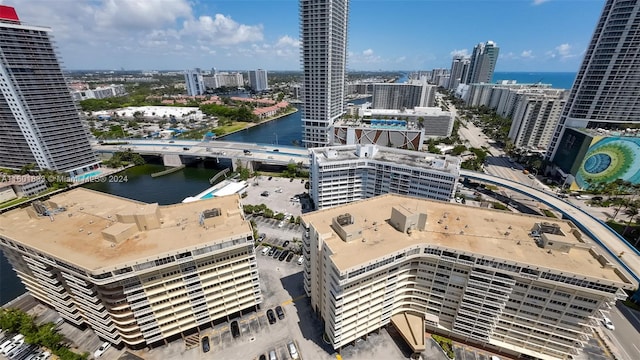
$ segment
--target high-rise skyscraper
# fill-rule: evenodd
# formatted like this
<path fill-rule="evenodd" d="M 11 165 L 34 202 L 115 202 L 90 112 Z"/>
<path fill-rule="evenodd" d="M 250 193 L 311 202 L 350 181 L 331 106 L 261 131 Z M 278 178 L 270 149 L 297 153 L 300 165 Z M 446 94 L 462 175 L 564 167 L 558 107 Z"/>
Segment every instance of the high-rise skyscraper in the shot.
<path fill-rule="evenodd" d="M 488 41 L 485 43 L 480 43 L 475 46 L 470 61 L 470 69 L 466 83 L 490 83 L 492 79 L 499 53 L 499 47 L 492 41 Z"/>
<path fill-rule="evenodd" d="M 249 71 L 249 84 L 253 90 L 257 92 L 267 90 L 268 86 L 267 71 L 262 69 L 254 70 Z"/>
<path fill-rule="evenodd" d="M 186 70 L 184 74 L 185 78 L 185 82 L 187 93 L 190 96 L 203 95 L 206 89 L 204 82 L 204 78 L 200 69 L 198 68 L 191 70 Z"/>
<path fill-rule="evenodd" d="M 456 89 L 458 85 L 465 82 L 469 72 L 470 58 L 462 55 L 455 55 L 452 60 L 449 82 L 447 87 L 450 91 Z"/>
<path fill-rule="evenodd" d="M 434 106 L 435 98 L 436 86 L 428 84 L 425 77 L 420 80 L 412 80 L 407 83 L 377 83 L 373 85 L 372 108 L 377 109 L 412 109 L 415 107 L 429 107 Z"/>
<path fill-rule="evenodd" d="M 300 22 L 302 46 L 303 94 L 304 107 L 302 120 L 303 124 L 303 141 L 306 147 L 320 147 L 328 145 L 330 141 L 329 131 L 333 122 L 343 114 L 344 110 L 347 46 L 348 0 L 300 0 Z"/>
<path fill-rule="evenodd" d="M 39 169 L 51 169 L 74 176 L 99 167 L 99 161 L 90 146 L 87 132 L 83 127 L 60 66 L 49 34 L 52 29 L 22 24 L 14 8 L 0 5 L 0 167 L 18 169 L 27 164 L 36 164 Z"/>
<path fill-rule="evenodd" d="M 611 128 L 626 127 L 625 124 L 640 123 L 640 60 L 640 28 L 637 24 L 640 20 L 640 7 L 636 1 L 607 0 L 583 60 L 549 149 L 550 158 L 555 159 L 565 128 Z"/>

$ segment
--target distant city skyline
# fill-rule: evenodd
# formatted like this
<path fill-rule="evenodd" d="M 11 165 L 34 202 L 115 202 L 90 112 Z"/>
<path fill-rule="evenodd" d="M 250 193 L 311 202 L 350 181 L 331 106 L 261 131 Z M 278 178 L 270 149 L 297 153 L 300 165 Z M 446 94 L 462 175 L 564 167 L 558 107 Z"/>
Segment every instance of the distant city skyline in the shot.
<path fill-rule="evenodd" d="M 113 70 L 176 70 L 200 67 L 204 68 L 233 69 L 300 70 L 298 0 L 267 2 L 254 0 L 213 2 L 209 1 L 190 2 L 186 0 L 82 0 L 78 1 L 64 0 L 0 0 L 3 5 L 15 6 L 24 23 L 51 27 L 63 62 L 68 70 L 96 69 Z M 349 71 L 406 70 L 428 70 L 434 68 L 450 68 L 453 54 L 471 54 L 476 43 L 489 40 L 497 42 L 501 49 L 495 72 L 519 71 L 576 72 L 579 67 L 604 3 L 596 0 L 537 0 L 462 2 L 430 1 L 356 1 L 350 1 L 350 12 L 347 67 Z M 417 23 L 425 31 L 416 31 Z"/>

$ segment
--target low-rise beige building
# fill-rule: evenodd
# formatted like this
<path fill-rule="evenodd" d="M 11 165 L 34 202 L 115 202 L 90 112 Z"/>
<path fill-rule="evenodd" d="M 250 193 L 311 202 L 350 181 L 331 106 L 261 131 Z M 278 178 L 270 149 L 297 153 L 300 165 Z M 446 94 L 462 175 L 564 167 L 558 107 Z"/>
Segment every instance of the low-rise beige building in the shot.
<path fill-rule="evenodd" d="M 516 355 L 524 354 L 543 359 L 565 359 L 578 353 L 592 335 L 592 330 L 616 300 L 626 298 L 625 290 L 635 289 L 638 285 L 604 256 L 596 245 L 570 222 L 395 195 L 382 195 L 377 197 L 306 214 L 302 219 L 307 231 L 304 237 L 304 286 L 315 313 L 323 319 L 325 335 L 336 350 L 388 324 L 394 324 L 416 354 L 424 349 L 424 331 L 428 331 L 452 336 Z"/>
<path fill-rule="evenodd" d="M 151 346 L 178 338 L 246 311 L 254 311 L 262 301 L 251 224 L 244 218 L 238 194 L 187 203 L 164 206 L 139 202 L 79 188 L 54 196 L 44 203 L 36 202 L 31 208 L 13 210 L 0 215 L 0 246 L 29 292 L 36 298 L 54 308 L 66 320 L 79 326 L 88 325 L 102 338 L 114 344 L 122 344 L 134 348 Z"/>

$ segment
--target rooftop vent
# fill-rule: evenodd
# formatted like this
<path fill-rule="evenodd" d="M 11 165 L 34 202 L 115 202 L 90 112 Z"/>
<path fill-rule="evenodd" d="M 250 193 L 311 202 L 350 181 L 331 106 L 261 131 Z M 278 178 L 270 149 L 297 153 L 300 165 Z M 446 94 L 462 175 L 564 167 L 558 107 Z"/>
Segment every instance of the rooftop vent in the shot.
<path fill-rule="evenodd" d="M 32 205 L 37 214 L 42 216 L 47 215 L 48 215 L 48 211 L 46 207 L 41 201 L 37 200 L 32 203 Z"/>
<path fill-rule="evenodd" d="M 204 210 L 202 214 L 205 219 L 216 217 L 221 215 L 221 209 L 219 208 L 214 208 L 212 209 Z"/>
<path fill-rule="evenodd" d="M 340 226 L 344 226 L 353 224 L 354 222 L 352 215 L 348 213 L 347 213 L 340 215 L 337 217 L 337 221 Z"/>

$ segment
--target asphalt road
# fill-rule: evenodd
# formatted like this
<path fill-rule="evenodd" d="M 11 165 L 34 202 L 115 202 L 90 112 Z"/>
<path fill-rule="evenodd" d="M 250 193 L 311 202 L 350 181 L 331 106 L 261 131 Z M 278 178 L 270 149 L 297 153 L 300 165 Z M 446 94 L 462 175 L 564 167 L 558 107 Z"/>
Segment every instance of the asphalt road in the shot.
<path fill-rule="evenodd" d="M 640 312 L 628 308 L 619 302 L 610 312 L 609 316 L 616 329 L 610 330 L 602 327 L 603 331 L 609 338 L 619 351 L 620 355 L 627 359 L 631 360 L 640 359 L 640 330 Z"/>

